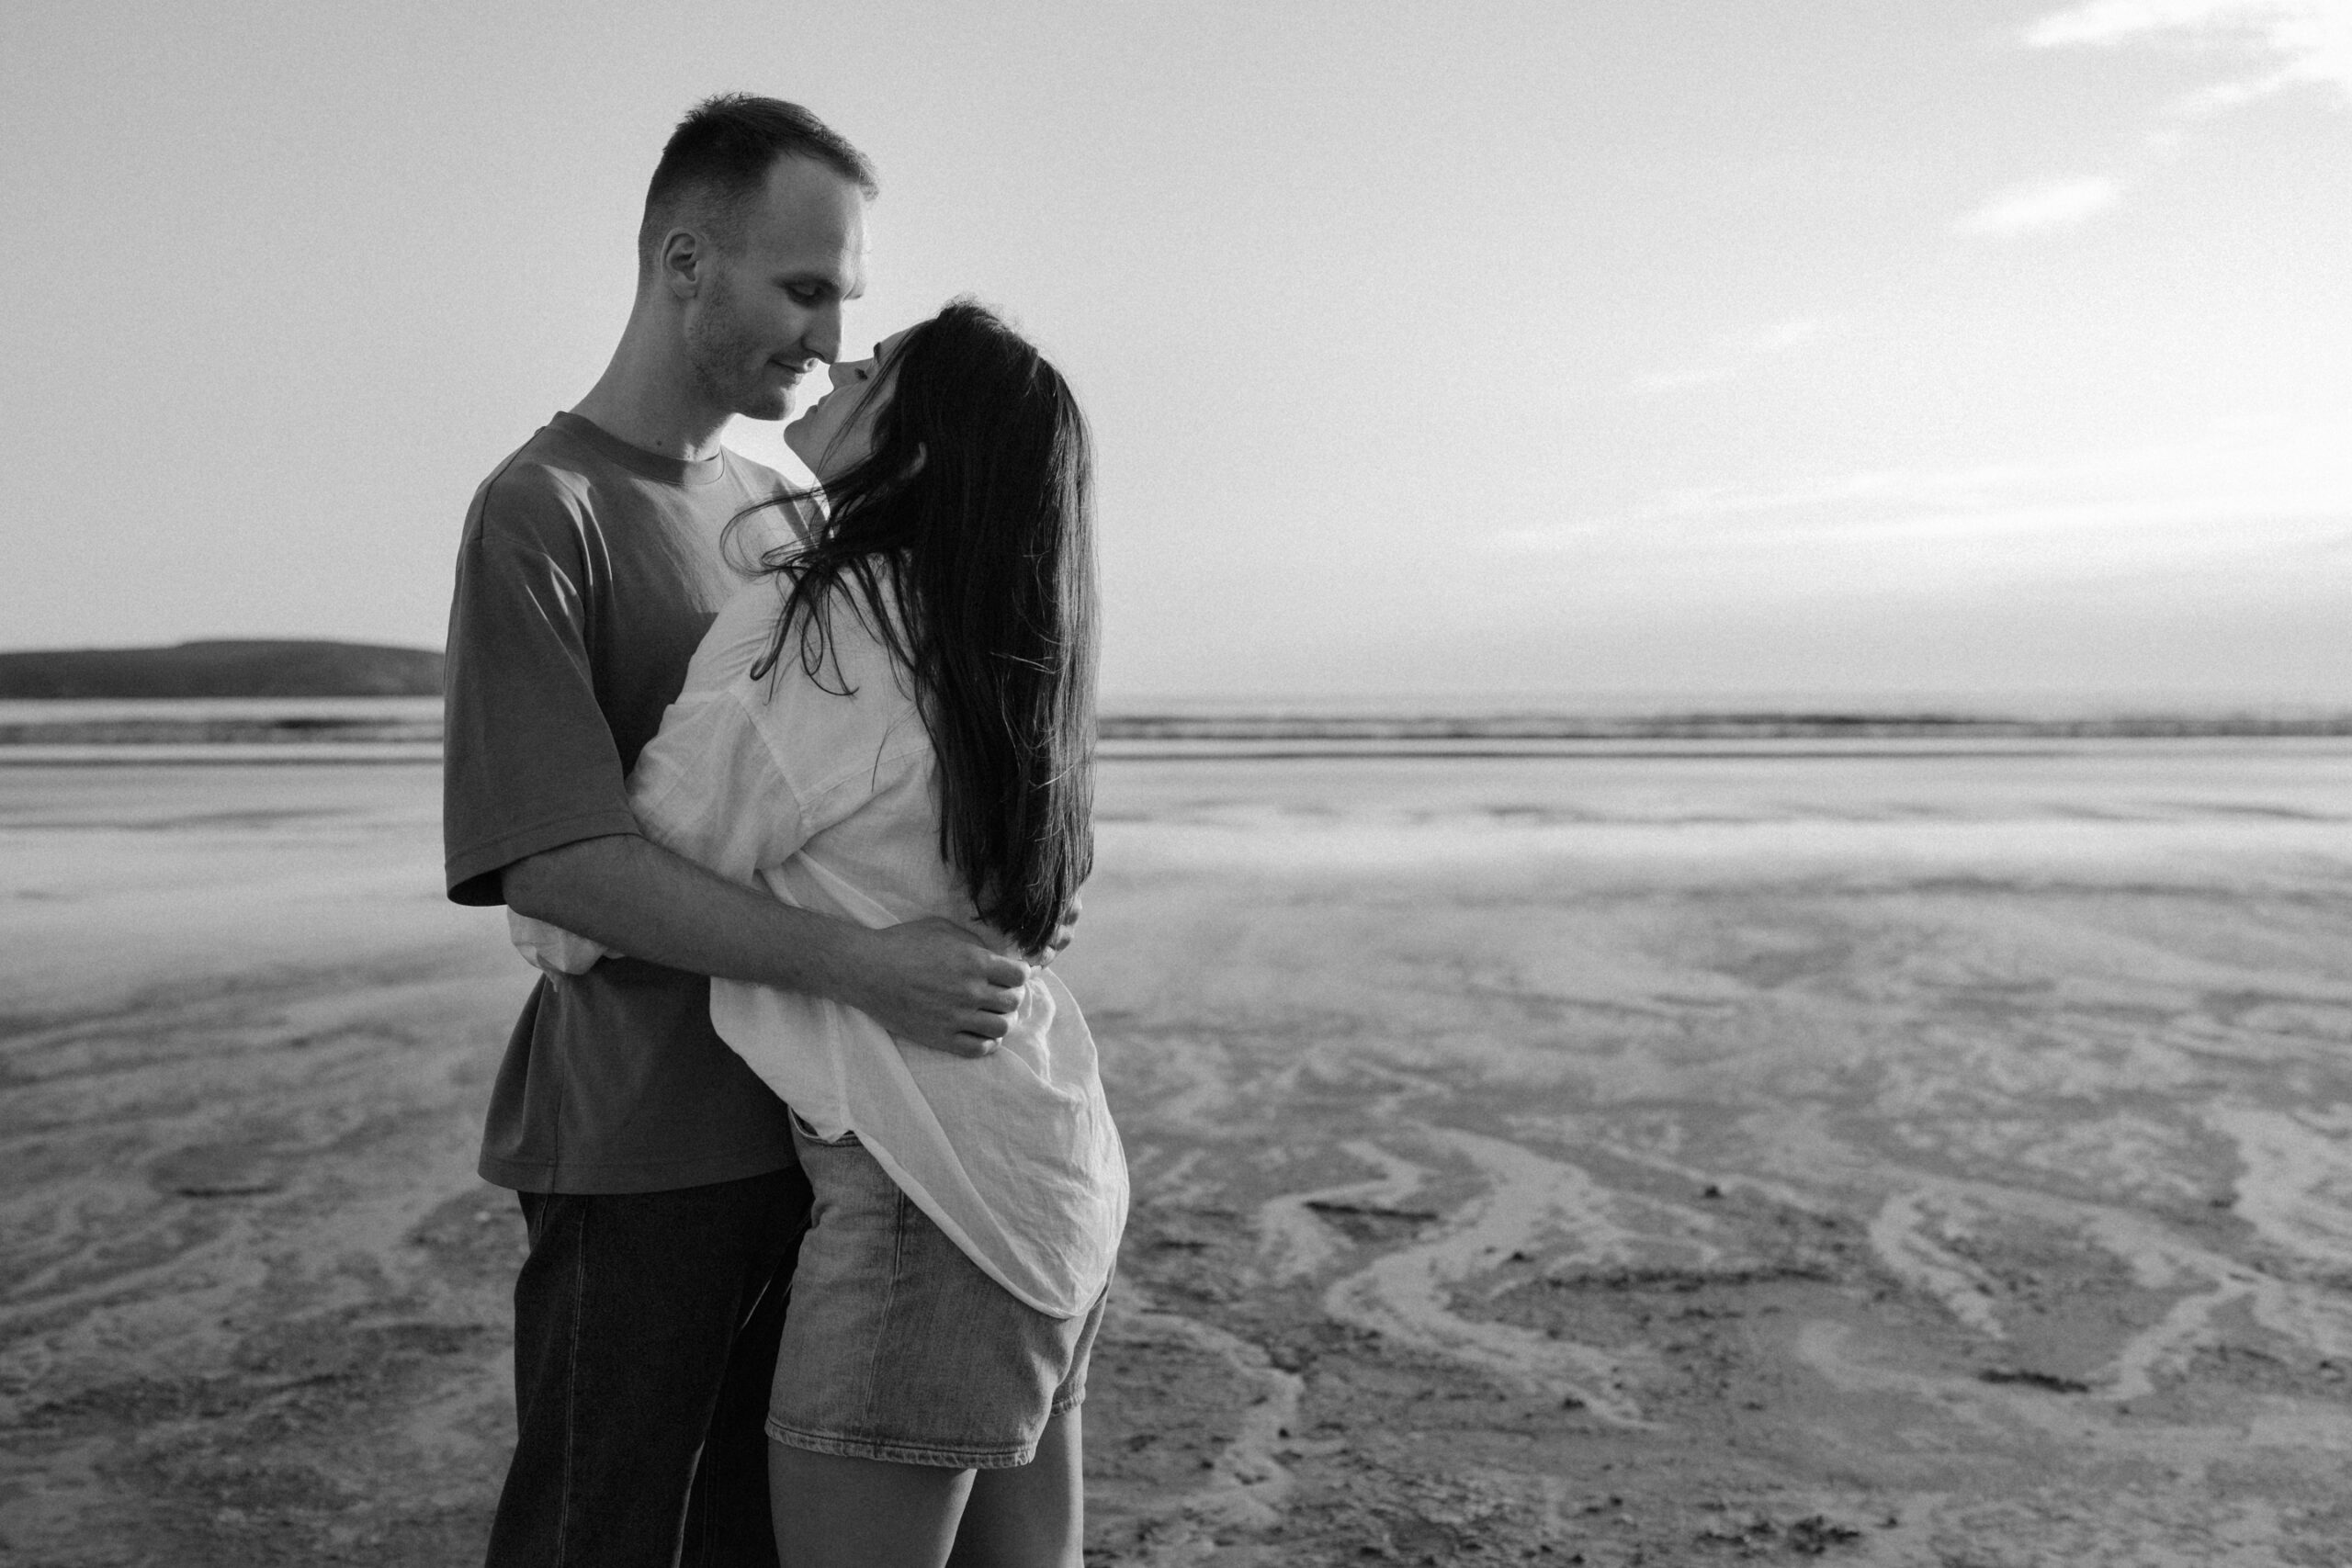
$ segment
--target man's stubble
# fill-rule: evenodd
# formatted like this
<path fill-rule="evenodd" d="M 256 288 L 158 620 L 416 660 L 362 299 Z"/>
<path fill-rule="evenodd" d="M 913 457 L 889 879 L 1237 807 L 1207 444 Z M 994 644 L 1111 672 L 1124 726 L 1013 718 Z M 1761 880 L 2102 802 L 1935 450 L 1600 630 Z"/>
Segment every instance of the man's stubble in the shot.
<path fill-rule="evenodd" d="M 688 365 L 714 404 L 747 417 L 766 420 L 779 419 L 790 410 L 790 390 L 764 385 L 771 350 L 742 320 L 731 277 L 723 268 L 714 270 L 701 301 L 703 308 L 689 317 L 685 333 Z"/>

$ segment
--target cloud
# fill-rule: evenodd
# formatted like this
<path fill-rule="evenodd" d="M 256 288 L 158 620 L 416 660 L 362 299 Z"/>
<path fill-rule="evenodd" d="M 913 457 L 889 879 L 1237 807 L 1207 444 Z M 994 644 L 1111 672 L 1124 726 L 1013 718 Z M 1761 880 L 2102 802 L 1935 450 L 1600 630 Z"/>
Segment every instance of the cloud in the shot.
<path fill-rule="evenodd" d="M 2352 515 L 2352 460 L 2339 411 L 2327 417 L 2219 426 L 2197 440 L 2086 454 L 2067 461 L 1863 470 L 1769 490 L 1712 485 L 1667 491 L 1630 513 L 1490 536 L 1487 547 L 1502 555 L 1569 558 L 1587 576 L 1649 579 L 1666 572 L 1695 592 L 1796 581 L 1871 591 L 1937 583 L 1985 586 L 2160 573 L 2188 581 L 2205 570 L 2283 577 L 2308 585 L 2346 570 L 2342 544 Z"/>
<path fill-rule="evenodd" d="M 2077 225 L 2116 203 L 2122 188 L 2112 179 L 2091 176 L 2027 183 L 2003 188 L 1954 223 L 1960 233 L 2004 238 Z"/>
<path fill-rule="evenodd" d="M 1773 324 L 1756 333 L 1748 342 L 1752 351 L 1762 354 L 1780 353 L 1797 347 L 1818 334 L 1825 323 L 1818 318 L 1807 317 L 1792 319 Z"/>
<path fill-rule="evenodd" d="M 1816 337 L 1826 324 L 1821 317 L 1791 318 L 1725 340 L 1719 345 L 1724 357 L 1723 361 L 1679 370 L 1650 373 L 1634 378 L 1634 390 L 1647 394 L 1666 393 L 1725 383 L 1737 376 L 1741 360 L 1788 352 Z"/>
<path fill-rule="evenodd" d="M 1665 393 L 1719 384 L 1732 379 L 1737 372 L 1728 366 L 1709 366 L 1677 371 L 1648 373 L 1636 378 L 1633 385 L 1636 391 L 1646 393 Z"/>
<path fill-rule="evenodd" d="M 2219 83 L 2182 100 L 2177 107 L 2186 113 L 2210 112 L 2306 84 L 2331 86 L 2346 104 L 2352 104 L 2352 0 L 2090 0 L 2042 17 L 2025 30 L 2022 42 L 2032 48 L 2114 47 L 2156 41 L 2185 42 L 2266 56 L 2267 70 Z"/>
<path fill-rule="evenodd" d="M 1775 490 L 1746 491 L 1728 486 L 1690 487 L 1665 492 L 1653 508 L 1660 515 L 1696 519 L 1724 518 L 1777 513 L 1846 513 L 1909 510 L 1953 510 L 1985 505 L 2030 483 L 2049 471 L 2034 466 L 1990 465 L 1962 468 L 1941 469 L 1894 468 L 1861 471 Z"/>

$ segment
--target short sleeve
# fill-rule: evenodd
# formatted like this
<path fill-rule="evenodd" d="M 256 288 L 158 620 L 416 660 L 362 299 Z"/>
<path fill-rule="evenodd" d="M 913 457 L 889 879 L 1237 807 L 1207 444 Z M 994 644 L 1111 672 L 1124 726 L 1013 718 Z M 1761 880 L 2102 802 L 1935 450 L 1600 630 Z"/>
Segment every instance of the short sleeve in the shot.
<path fill-rule="evenodd" d="M 460 545 L 446 665 L 444 820 L 445 872 L 449 897 L 461 904 L 502 903 L 498 873 L 518 859 L 582 839 L 635 832 L 618 748 L 596 697 L 586 634 L 591 614 L 593 530 L 582 500 L 545 469 L 510 461 L 478 491 Z"/>
<path fill-rule="evenodd" d="M 756 688 L 740 685 L 707 694 L 690 693 L 666 713 L 660 732 L 640 754 L 629 780 L 631 802 L 643 832 L 655 842 L 731 880 L 749 883 L 756 872 L 786 860 L 808 837 L 805 807 L 780 769 L 744 698 Z"/>
<path fill-rule="evenodd" d="M 831 646 L 840 657 L 820 682 L 804 671 L 797 641 L 788 640 L 769 668 L 782 602 L 776 583 L 762 580 L 743 587 L 721 606 L 692 660 L 682 694 L 664 715 L 659 733 L 639 754 L 628 783 L 631 803 L 647 838 L 738 882 L 781 863 L 899 773 L 910 756 L 928 748 L 918 727 L 894 749 L 893 718 L 906 705 L 886 652 L 853 612 L 842 612 Z"/>

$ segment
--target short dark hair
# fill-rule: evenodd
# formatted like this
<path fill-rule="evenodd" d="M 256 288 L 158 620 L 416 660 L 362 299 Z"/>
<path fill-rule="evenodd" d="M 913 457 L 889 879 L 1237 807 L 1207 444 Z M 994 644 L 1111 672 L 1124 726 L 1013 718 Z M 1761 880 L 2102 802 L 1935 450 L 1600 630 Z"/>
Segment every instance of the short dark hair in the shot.
<path fill-rule="evenodd" d="M 801 105 L 743 93 L 724 93 L 704 99 L 686 114 L 671 137 L 649 185 L 638 243 L 640 276 L 652 271 L 658 248 L 684 204 L 698 199 L 711 203 L 715 241 L 730 248 L 741 242 L 742 209 L 763 186 L 775 161 L 787 156 L 806 158 L 833 171 L 872 198 L 879 192 L 873 166 L 862 152 Z"/>

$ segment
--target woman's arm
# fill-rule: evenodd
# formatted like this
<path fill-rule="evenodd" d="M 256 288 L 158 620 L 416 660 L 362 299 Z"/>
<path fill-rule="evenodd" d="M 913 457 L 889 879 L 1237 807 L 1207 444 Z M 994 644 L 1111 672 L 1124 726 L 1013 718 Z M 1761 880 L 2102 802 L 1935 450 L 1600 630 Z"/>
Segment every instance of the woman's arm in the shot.
<path fill-rule="evenodd" d="M 1008 1031 L 1027 977 L 1023 964 L 994 953 L 962 927 L 937 918 L 872 930 L 784 904 L 761 889 L 722 876 L 639 836 L 613 835 L 578 841 L 518 861 L 503 874 L 508 908 L 638 958 L 693 972 L 822 996 L 871 1014 L 894 1034 L 914 1044 L 965 1056 L 987 1055 Z"/>

